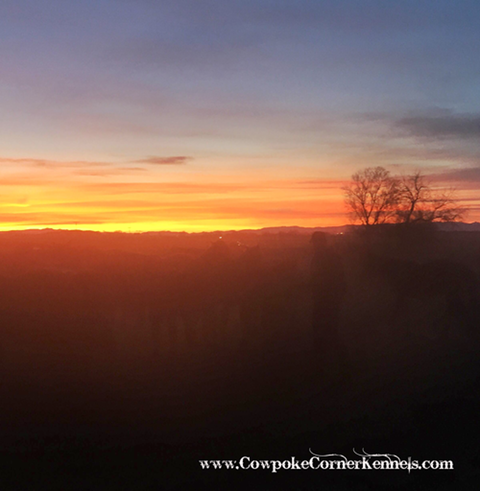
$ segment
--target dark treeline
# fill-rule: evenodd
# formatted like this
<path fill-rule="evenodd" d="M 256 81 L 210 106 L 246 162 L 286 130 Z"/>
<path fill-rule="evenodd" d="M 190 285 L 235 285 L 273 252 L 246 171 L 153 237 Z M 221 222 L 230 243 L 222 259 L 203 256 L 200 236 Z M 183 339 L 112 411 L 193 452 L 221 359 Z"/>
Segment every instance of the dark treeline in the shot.
<path fill-rule="evenodd" d="M 0 357 L 2 414 L 1 447 L 11 489 L 18 483 L 48 483 L 50 489 L 152 489 L 189 489 L 203 482 L 211 488 L 245 489 L 248 479 L 265 489 L 316 489 L 324 484 L 339 489 L 366 489 L 379 479 L 384 487 L 404 486 L 420 489 L 467 489 L 479 471 L 478 441 L 480 317 L 480 233 L 441 232 L 429 227 L 378 227 L 366 235 L 359 230 L 344 234 L 256 233 L 200 234 L 100 234 L 77 232 L 10 233 L 0 235 Z M 320 453 L 343 453 L 353 458 L 352 448 L 397 454 L 405 458 L 455 460 L 457 470 L 441 476 L 432 472 L 365 475 L 345 472 L 332 475 L 311 471 L 273 476 L 267 473 L 200 472 L 198 459 L 281 458 L 309 458 L 309 447 Z"/>

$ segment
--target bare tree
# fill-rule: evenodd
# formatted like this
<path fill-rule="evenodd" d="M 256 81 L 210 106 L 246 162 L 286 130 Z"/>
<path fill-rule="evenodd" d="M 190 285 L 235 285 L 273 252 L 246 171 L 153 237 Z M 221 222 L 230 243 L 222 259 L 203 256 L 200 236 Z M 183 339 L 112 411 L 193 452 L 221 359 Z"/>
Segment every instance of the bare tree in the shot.
<path fill-rule="evenodd" d="M 454 189 L 436 189 L 420 171 L 402 178 L 394 177 L 383 167 L 371 167 L 353 174 L 351 183 L 342 188 L 345 194 L 345 203 L 354 221 L 358 221 L 365 226 L 396 222 L 405 224 L 438 222 L 436 221 L 451 222 L 461 219 L 466 213 L 465 209 L 456 204 Z"/>
<path fill-rule="evenodd" d="M 389 171 L 380 166 L 373 168 L 367 168 L 352 175 L 352 183 L 342 188 L 345 193 L 345 203 L 352 217 L 353 221 L 357 221 L 366 226 L 384 223 L 388 221 L 396 215 L 396 207 L 399 197 L 399 183 L 398 179 L 391 177 Z"/>
<path fill-rule="evenodd" d="M 450 222 L 458 220 L 462 218 L 467 210 L 458 206 L 455 200 L 455 193 L 453 189 L 435 189 L 432 185 L 419 170 L 413 174 L 399 180 L 399 197 L 396 218 L 398 222 L 407 224 L 423 222 L 433 222 L 437 221 Z"/>

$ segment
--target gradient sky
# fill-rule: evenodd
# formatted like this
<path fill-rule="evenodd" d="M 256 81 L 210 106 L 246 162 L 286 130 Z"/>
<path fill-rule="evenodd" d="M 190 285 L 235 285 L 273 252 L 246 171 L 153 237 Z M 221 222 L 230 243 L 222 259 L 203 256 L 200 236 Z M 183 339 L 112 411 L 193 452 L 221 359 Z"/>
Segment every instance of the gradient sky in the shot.
<path fill-rule="evenodd" d="M 444 185 L 455 186 L 463 203 L 471 208 L 467 221 L 480 220 L 480 3 L 476 0 L 360 0 L 222 0 L 81 0 L 1 0 L 0 9 L 0 229 L 45 227 L 105 230 L 204 230 L 254 228 L 284 225 L 323 226 L 347 223 L 340 186 L 357 170 L 374 165 L 383 165 L 396 174 L 421 169 Z"/>

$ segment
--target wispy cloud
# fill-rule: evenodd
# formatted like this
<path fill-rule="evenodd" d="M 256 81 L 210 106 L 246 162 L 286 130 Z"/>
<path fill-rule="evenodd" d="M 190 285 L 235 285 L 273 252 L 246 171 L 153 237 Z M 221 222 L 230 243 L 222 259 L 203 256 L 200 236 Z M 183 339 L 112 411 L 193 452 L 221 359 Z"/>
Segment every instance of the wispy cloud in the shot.
<path fill-rule="evenodd" d="M 471 139 L 480 137 L 480 114 L 457 114 L 446 111 L 436 115 L 420 115 L 401 118 L 396 123 L 397 128 L 404 131 L 413 136 L 432 139 Z"/>
<path fill-rule="evenodd" d="M 140 167 L 120 167 L 116 168 L 108 168 L 96 170 L 97 169 L 83 169 L 75 171 L 75 175 L 83 176 L 102 177 L 117 175 L 122 175 L 127 174 L 131 172 L 135 173 L 140 172 L 145 172 L 147 169 Z"/>
<path fill-rule="evenodd" d="M 143 159 L 135 160 L 134 163 L 157 165 L 183 165 L 194 158 L 187 156 L 169 156 L 165 157 L 157 156 L 150 156 Z"/>
<path fill-rule="evenodd" d="M 443 181 L 448 181 L 468 183 L 475 183 L 476 188 L 480 182 L 480 166 L 475 167 L 463 168 L 446 170 L 445 172 L 440 173 L 432 175 L 436 179 Z"/>
<path fill-rule="evenodd" d="M 29 158 L 18 158 L 0 157 L 0 164 L 21 164 L 21 165 L 25 164 L 27 165 L 42 166 L 46 165 L 48 161 L 43 159 Z"/>
<path fill-rule="evenodd" d="M 134 172 L 146 172 L 146 167 L 125 165 L 121 162 L 95 161 L 63 161 L 47 159 L 33 158 L 20 158 L 0 157 L 0 167 L 3 163 L 8 166 L 35 168 L 47 170 L 65 169 L 71 170 L 74 175 L 93 176 L 102 176 L 119 175 Z M 181 156 L 173 157 L 151 157 L 144 159 L 134 161 L 134 163 L 162 165 L 175 165 L 182 164 L 191 159 L 191 157 Z"/>
<path fill-rule="evenodd" d="M 0 164 L 16 164 L 47 168 L 73 168 L 96 167 L 113 165 L 109 162 L 87 161 L 60 161 L 47 159 L 31 158 L 20 158 L 0 157 Z"/>
<path fill-rule="evenodd" d="M 100 183 L 84 183 L 76 187 L 81 193 L 92 193 L 96 195 L 118 195 L 145 194 L 149 193 L 167 195 L 206 195 L 229 194 L 252 189 L 256 186 L 253 184 L 215 183 L 182 183 L 172 182 L 168 183 L 150 182 L 104 182 Z"/>

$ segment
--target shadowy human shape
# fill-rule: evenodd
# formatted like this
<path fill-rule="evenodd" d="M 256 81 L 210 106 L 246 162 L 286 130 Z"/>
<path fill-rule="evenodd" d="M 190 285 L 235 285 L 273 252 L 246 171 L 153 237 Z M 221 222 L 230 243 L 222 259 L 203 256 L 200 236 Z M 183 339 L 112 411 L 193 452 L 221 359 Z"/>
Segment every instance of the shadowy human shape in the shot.
<path fill-rule="evenodd" d="M 314 252 L 311 264 L 311 289 L 313 305 L 312 316 L 313 341 L 323 360 L 329 360 L 337 364 L 343 364 L 345 353 L 339 330 L 341 313 L 346 292 L 346 278 L 342 258 L 328 242 L 328 234 L 321 232 L 315 232 L 312 236 L 311 242 L 313 246 Z"/>
<path fill-rule="evenodd" d="M 201 339 L 208 344 L 215 344 L 224 333 L 225 328 L 228 323 L 229 314 L 233 296 L 232 291 L 234 282 L 232 281 L 233 261 L 230 248 L 224 240 L 220 239 L 215 242 L 201 255 L 193 262 L 181 279 L 181 294 L 179 315 L 183 324 L 187 341 L 192 342 Z"/>
<path fill-rule="evenodd" d="M 237 277 L 238 293 L 239 311 L 242 345 L 249 345 L 258 338 L 261 327 L 262 295 L 265 272 L 264 258 L 259 246 L 255 246 L 246 249 L 242 255 L 237 260 Z"/>
<path fill-rule="evenodd" d="M 363 274 L 380 281 L 376 285 L 381 285 L 393 292 L 394 298 L 393 308 L 391 310 L 391 321 L 402 320 L 404 325 L 408 326 L 409 307 L 413 301 L 422 306 L 426 306 L 439 299 L 444 308 L 444 312 L 447 321 L 468 329 L 472 327 L 478 317 L 479 284 L 476 274 L 469 268 L 463 264 L 447 259 L 440 259 L 421 263 L 413 260 L 387 257 L 370 253 L 365 262 Z M 412 330 L 406 329 L 405 335 L 410 335 Z"/>

